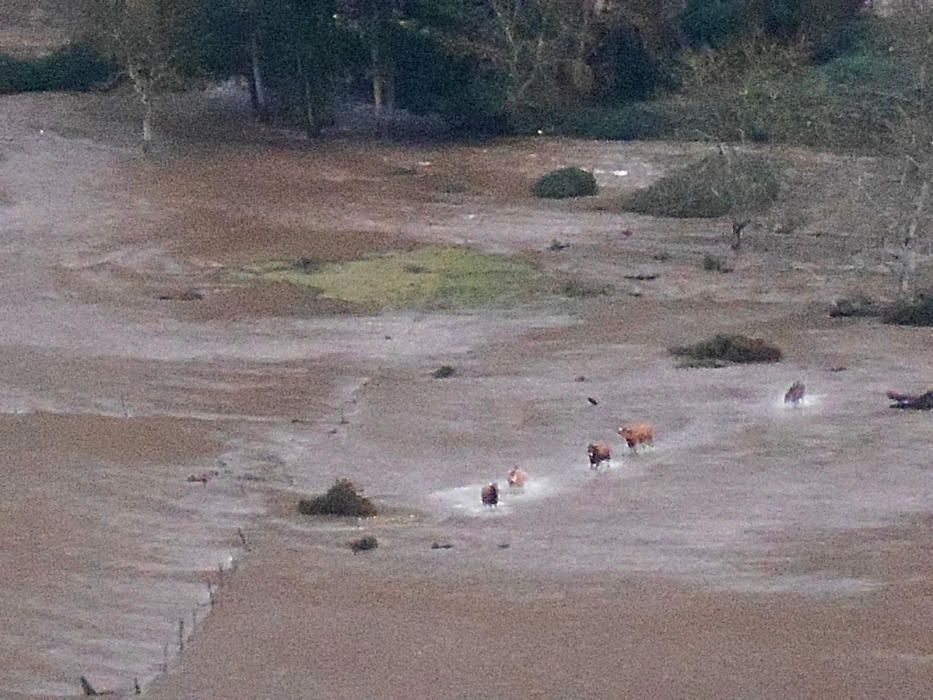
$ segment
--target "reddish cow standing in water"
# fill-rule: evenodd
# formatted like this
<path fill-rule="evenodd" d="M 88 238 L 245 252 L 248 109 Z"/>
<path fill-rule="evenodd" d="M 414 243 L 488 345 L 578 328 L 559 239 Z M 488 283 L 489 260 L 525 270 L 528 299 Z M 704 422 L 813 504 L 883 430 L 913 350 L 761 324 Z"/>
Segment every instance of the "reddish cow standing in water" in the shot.
<path fill-rule="evenodd" d="M 483 505 L 490 507 L 498 505 L 498 487 L 497 483 L 490 483 L 483 487 L 481 491 L 481 497 Z"/>
<path fill-rule="evenodd" d="M 591 469 L 597 469 L 602 462 L 609 462 L 611 458 L 611 449 L 609 445 L 602 442 L 588 444 L 587 452 Z"/>
<path fill-rule="evenodd" d="M 513 488 L 523 488 L 527 480 L 528 475 L 521 467 L 517 466 L 508 471 L 508 485 Z"/>
<path fill-rule="evenodd" d="M 800 404 L 804 398 L 805 394 L 805 385 L 799 381 L 795 381 L 784 395 L 784 403 L 796 406 Z"/>
<path fill-rule="evenodd" d="M 631 425 L 618 428 L 619 435 L 625 439 L 628 446 L 633 453 L 637 453 L 637 447 L 641 444 L 653 445 L 655 430 L 653 425 L 645 422 L 640 422 Z"/>

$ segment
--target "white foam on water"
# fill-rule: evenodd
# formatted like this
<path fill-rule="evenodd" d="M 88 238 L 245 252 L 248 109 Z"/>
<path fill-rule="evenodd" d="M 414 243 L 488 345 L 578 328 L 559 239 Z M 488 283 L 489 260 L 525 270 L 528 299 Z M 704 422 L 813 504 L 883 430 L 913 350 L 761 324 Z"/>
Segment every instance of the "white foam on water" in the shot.
<path fill-rule="evenodd" d="M 478 517 L 483 516 L 504 515 L 523 504 L 540 500 L 553 495 L 556 491 L 549 477 L 530 478 L 522 488 L 511 488 L 504 482 L 499 484 L 499 503 L 495 506 L 484 506 L 481 500 L 481 490 L 485 483 L 477 483 L 435 491 L 429 497 L 440 505 L 444 511 Z"/>

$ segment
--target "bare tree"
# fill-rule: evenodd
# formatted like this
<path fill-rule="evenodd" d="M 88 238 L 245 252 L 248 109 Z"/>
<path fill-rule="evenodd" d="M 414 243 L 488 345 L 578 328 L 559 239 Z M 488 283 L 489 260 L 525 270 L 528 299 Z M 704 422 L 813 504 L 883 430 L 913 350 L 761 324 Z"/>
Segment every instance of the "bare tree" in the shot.
<path fill-rule="evenodd" d="M 897 231 L 900 265 L 898 296 L 901 301 L 914 302 L 917 292 L 915 281 L 919 259 L 930 247 L 928 241 L 933 235 L 933 223 L 929 208 L 933 178 L 933 69 L 933 6 L 925 0 L 910 0 L 900 2 L 893 12 L 899 26 L 895 35 L 898 45 L 892 45 L 892 51 L 898 53 L 911 69 L 911 85 L 886 97 L 896 103 L 896 117 L 890 124 L 896 155 L 902 162 L 898 211 L 894 218 Z"/>
<path fill-rule="evenodd" d="M 587 61 L 606 34 L 606 29 L 618 12 L 602 3 L 595 3 L 590 0 L 483 0 L 477 7 L 476 20 L 455 36 L 448 37 L 447 44 L 455 52 L 487 62 L 507 79 L 506 111 L 515 114 L 531 109 L 558 106 L 589 94 L 593 86 L 593 73 Z"/>
<path fill-rule="evenodd" d="M 126 72 L 143 108 L 141 135 L 143 152 L 151 152 L 153 137 L 153 101 L 158 92 L 177 81 L 176 66 L 182 44 L 182 35 L 194 5 L 194 0 L 82 0 L 85 4 L 89 35 L 101 48 L 113 56 Z"/>

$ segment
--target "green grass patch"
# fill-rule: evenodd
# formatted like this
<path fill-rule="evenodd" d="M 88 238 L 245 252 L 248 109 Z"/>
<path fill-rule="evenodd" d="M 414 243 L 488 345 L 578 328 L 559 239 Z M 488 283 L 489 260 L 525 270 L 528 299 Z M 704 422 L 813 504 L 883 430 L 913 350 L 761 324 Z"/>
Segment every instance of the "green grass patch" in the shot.
<path fill-rule="evenodd" d="M 762 211 L 775 201 L 780 191 L 779 168 L 773 159 L 761 155 L 726 151 L 709 155 L 663 177 L 649 187 L 635 192 L 622 201 L 623 209 L 653 216 L 715 218 L 732 214 L 746 214 Z"/>
<path fill-rule="evenodd" d="M 244 277 L 273 281 L 283 281 L 309 288 L 322 297 L 351 303 L 372 310 L 397 308 L 452 309 L 490 306 L 526 302 L 549 290 L 546 277 L 530 264 L 508 256 L 485 253 L 464 247 L 430 246 L 414 250 L 374 256 L 354 261 L 335 263 L 320 263 L 306 259 L 291 263 L 276 262 L 252 266 L 243 270 Z"/>

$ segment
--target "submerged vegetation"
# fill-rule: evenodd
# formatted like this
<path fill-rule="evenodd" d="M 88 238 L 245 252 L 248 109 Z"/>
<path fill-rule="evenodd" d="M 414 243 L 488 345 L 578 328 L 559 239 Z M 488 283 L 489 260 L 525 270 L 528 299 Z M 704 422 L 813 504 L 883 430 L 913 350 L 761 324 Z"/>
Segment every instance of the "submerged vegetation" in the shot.
<path fill-rule="evenodd" d="M 366 309 L 419 308 L 468 308 L 528 301 L 548 288 L 546 278 L 531 264 L 509 256 L 484 253 L 464 247 L 430 246 L 413 250 L 374 256 L 352 261 L 335 263 L 313 263 L 306 260 L 296 263 L 271 263 L 245 268 L 244 275 L 249 278 L 288 282 L 309 288 L 322 297 L 346 301 Z"/>

